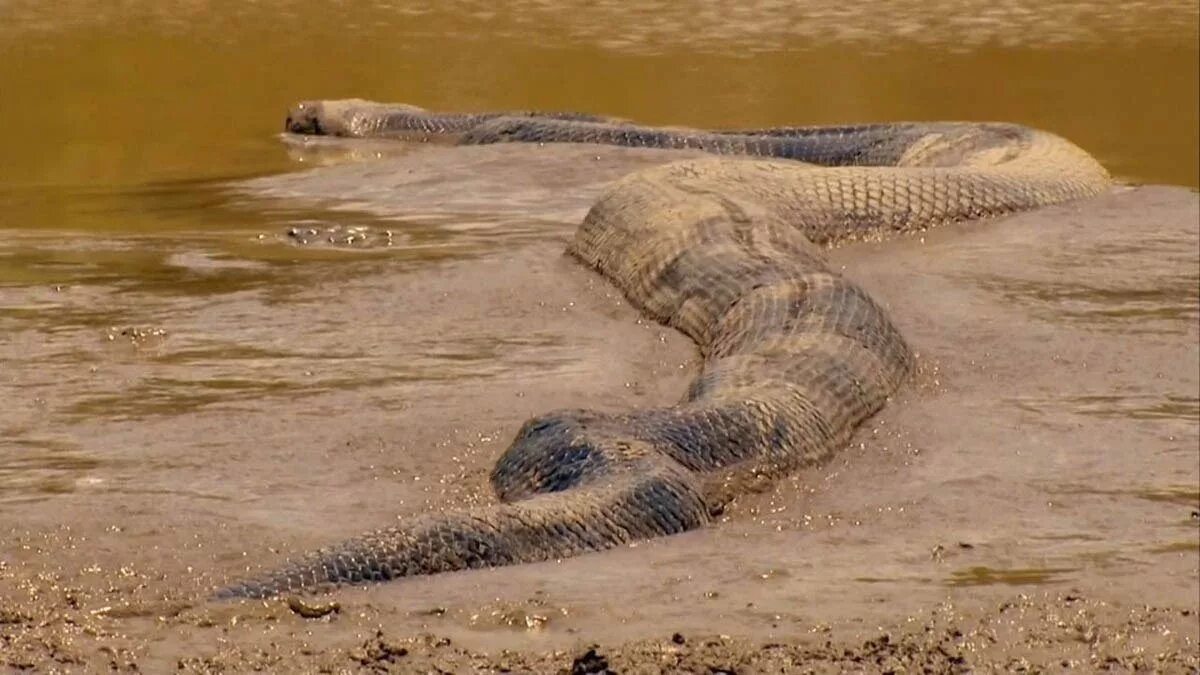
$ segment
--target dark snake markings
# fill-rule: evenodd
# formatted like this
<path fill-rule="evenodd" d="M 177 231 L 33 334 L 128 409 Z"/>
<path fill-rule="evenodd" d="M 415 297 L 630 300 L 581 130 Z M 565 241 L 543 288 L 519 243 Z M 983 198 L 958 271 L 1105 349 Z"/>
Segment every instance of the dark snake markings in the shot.
<path fill-rule="evenodd" d="M 881 407 L 912 370 L 913 354 L 881 308 L 858 287 L 827 268 L 821 246 L 843 239 L 893 231 L 910 231 L 967 219 L 993 216 L 1099 193 L 1110 183 L 1106 171 L 1089 155 L 1056 135 L 1016 125 L 992 123 L 908 123 L 717 132 L 641 127 L 619 120 L 573 114 L 506 113 L 443 115 L 408 106 L 352 101 L 301 103 L 288 118 L 288 131 L 348 136 L 449 137 L 461 143 L 570 142 L 695 149 L 743 158 L 689 159 L 633 173 L 617 182 L 593 205 L 569 247 L 570 254 L 610 279 L 641 312 L 692 337 L 704 358 L 703 369 L 678 406 L 610 414 L 581 410 L 554 411 L 526 422 L 490 474 L 500 505 L 421 517 L 305 556 L 278 571 L 218 591 L 218 597 L 258 597 L 319 587 L 559 558 L 702 527 L 749 481 L 760 484 L 822 460 L 843 446 L 858 425 Z"/>

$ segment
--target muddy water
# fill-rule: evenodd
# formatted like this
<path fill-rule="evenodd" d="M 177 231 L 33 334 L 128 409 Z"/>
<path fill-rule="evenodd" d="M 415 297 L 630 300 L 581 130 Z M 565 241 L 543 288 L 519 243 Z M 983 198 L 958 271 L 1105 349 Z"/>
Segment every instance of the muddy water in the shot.
<path fill-rule="evenodd" d="M 834 253 L 847 272 L 883 301 L 923 357 L 921 378 L 834 463 L 738 504 L 721 527 L 599 556 L 341 593 L 354 612 L 317 630 L 273 609 L 198 609 L 164 626 L 150 617 L 107 619 L 100 608 L 202 589 L 243 571 L 412 513 L 486 501 L 485 474 L 523 418 L 563 405 L 619 409 L 674 401 L 696 367 L 686 339 L 640 320 L 605 284 L 558 255 L 595 192 L 615 176 L 677 155 L 599 148 L 445 148 L 283 141 L 275 136 L 285 104 L 307 96 L 361 96 L 452 108 L 532 107 L 586 109 L 650 121 L 714 126 L 909 118 L 1010 119 L 1067 134 L 1128 180 L 1197 185 L 1196 3 L 900 3 L 833 10 L 815 3 L 735 5 L 548 3 L 323 6 L 295 3 L 6 2 L 0 9 L 0 83 L 9 130 L 0 176 L 0 602 L 36 624 L 13 649 L 47 645 L 100 660 L 112 644 L 172 668 L 179 653 L 206 653 L 214 632 L 239 619 L 228 653 L 344 645 L 383 623 L 404 634 L 428 629 L 481 648 L 558 648 L 582 638 L 624 640 L 665 631 L 729 632 L 769 640 L 819 634 L 827 624 L 882 625 L 946 599 L 972 603 L 1010 591 L 1081 590 L 1113 602 L 1186 605 L 1196 598 L 1199 416 L 1197 197 L 1187 190 L 1122 190 L 1090 203 Z"/>

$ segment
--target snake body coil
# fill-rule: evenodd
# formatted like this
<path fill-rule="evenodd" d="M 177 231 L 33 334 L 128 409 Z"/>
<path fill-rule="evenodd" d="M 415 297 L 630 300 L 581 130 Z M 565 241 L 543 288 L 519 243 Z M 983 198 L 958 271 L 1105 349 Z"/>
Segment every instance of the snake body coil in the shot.
<path fill-rule="evenodd" d="M 749 482 L 761 483 L 825 459 L 845 444 L 857 425 L 881 408 L 913 368 L 913 355 L 882 309 L 859 288 L 826 267 L 821 245 L 875 233 L 918 230 L 953 221 L 992 216 L 1095 194 L 1108 186 L 1108 174 L 1088 154 L 1058 136 L 1016 125 L 985 123 L 910 123 L 715 132 L 644 127 L 617 120 L 577 114 L 503 113 L 443 116 L 412 107 L 353 101 L 301 103 L 286 122 L 289 131 L 353 136 L 448 137 L 461 143 L 568 142 L 697 149 L 738 158 L 690 159 L 640 171 L 618 181 L 594 204 L 569 247 L 569 253 L 611 280 L 641 312 L 692 337 L 704 358 L 702 370 L 678 406 L 611 414 L 572 409 L 552 412 L 526 422 L 490 474 L 500 504 L 494 507 L 425 516 L 310 554 L 276 572 L 218 591 L 218 597 L 258 597 L 316 587 L 559 558 L 701 527 Z"/>

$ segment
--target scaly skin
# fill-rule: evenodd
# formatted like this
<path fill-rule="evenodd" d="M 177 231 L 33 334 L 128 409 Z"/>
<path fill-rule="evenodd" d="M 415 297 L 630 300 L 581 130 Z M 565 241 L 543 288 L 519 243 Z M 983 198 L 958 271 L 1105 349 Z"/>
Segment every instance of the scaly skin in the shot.
<path fill-rule="evenodd" d="M 611 415 L 581 410 L 555 411 L 526 422 L 495 467 L 490 480 L 501 502 L 497 507 L 421 517 L 311 554 L 273 573 L 220 590 L 218 597 L 259 597 L 320 587 L 564 557 L 703 526 L 748 482 L 761 484 L 828 457 L 846 443 L 856 427 L 883 406 L 913 368 L 913 354 L 885 314 L 861 289 L 827 268 L 820 244 L 895 231 L 913 231 L 955 221 L 998 215 L 1096 194 L 1110 182 L 1105 171 L 1085 152 L 1057 136 L 1011 124 L 913 123 L 722 132 L 651 128 L 575 115 L 447 115 L 365 102 L 302 103 L 287 121 L 291 131 L 393 136 L 398 129 L 444 134 L 461 143 L 576 142 L 700 149 L 718 154 L 801 160 L 789 162 L 721 158 L 686 160 L 634 173 L 613 185 L 591 209 L 568 249 L 570 254 L 607 277 L 643 313 L 692 337 L 704 358 L 703 369 L 679 405 Z"/>

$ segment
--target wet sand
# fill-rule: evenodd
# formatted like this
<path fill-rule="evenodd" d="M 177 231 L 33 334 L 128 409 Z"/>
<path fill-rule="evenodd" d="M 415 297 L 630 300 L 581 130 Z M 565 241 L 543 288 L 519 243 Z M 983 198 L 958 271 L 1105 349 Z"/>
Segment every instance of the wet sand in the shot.
<path fill-rule="evenodd" d="M 365 145 L 322 148 L 367 159 L 239 184 L 225 197 L 239 209 L 312 208 L 315 215 L 295 231 L 233 232 L 163 253 L 160 286 L 101 274 L 67 285 L 37 282 L 0 285 L 0 378 L 9 394 L 0 421 L 0 668 L 243 672 L 248 670 L 541 671 L 702 672 L 1056 669 L 1192 672 L 1199 666 L 1200 556 L 1200 205 L 1194 190 L 1124 186 L 1094 200 L 833 251 L 832 258 L 886 306 L 921 357 L 918 377 L 834 461 L 738 501 L 717 527 L 572 560 L 437 576 L 337 592 L 310 602 L 337 602 L 338 611 L 306 619 L 283 602 L 197 603 L 192 599 L 230 578 L 415 513 L 489 501 L 486 473 L 524 418 L 557 407 L 625 408 L 670 403 L 679 397 L 699 363 L 688 340 L 640 317 L 603 281 L 560 253 L 597 191 L 616 175 L 680 155 L 591 147 L 419 148 L 376 160 Z M 92 256 L 97 240 L 75 243 Z M 170 292 L 182 279 L 193 292 Z"/>

